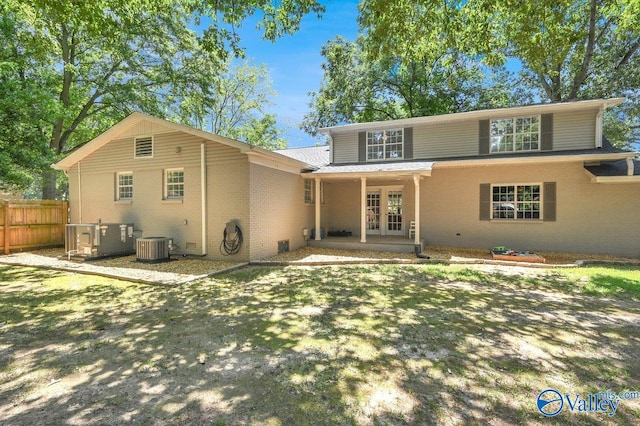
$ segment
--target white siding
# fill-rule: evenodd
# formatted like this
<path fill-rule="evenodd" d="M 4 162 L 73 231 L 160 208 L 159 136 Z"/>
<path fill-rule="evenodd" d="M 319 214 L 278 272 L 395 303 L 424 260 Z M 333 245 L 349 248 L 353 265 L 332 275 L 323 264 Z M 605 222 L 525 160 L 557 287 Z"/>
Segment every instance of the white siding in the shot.
<path fill-rule="evenodd" d="M 479 120 L 471 120 L 440 124 L 433 124 L 413 127 L 413 159 L 434 159 L 458 157 L 467 157 L 479 155 Z M 595 148 L 595 122 L 597 110 L 591 109 L 584 111 L 557 113 L 553 114 L 553 149 L 558 151 L 571 150 L 591 149 Z M 358 134 L 354 132 L 349 134 L 341 134 L 333 136 L 333 162 L 337 164 L 358 162 Z"/>
<path fill-rule="evenodd" d="M 570 150 L 591 149 L 595 149 L 595 122 L 597 110 L 589 110 L 573 113 L 556 113 L 553 117 L 554 139 L 553 150 Z"/>
<path fill-rule="evenodd" d="M 479 149 L 479 126 L 478 121 L 468 121 L 446 124 L 440 124 L 428 126 L 418 126 L 413 128 L 413 158 L 420 159 L 434 159 L 452 157 L 460 157 L 478 155 Z"/>
<path fill-rule="evenodd" d="M 81 161 L 83 173 L 92 173 L 139 170 L 158 169 L 178 167 L 185 167 L 191 165 L 200 165 L 200 145 L 201 139 L 179 132 L 173 132 L 154 135 L 153 150 L 153 157 L 134 159 L 134 138 L 119 139 L 111 142 L 89 155 Z M 176 152 L 179 146 L 180 153 Z"/>
<path fill-rule="evenodd" d="M 205 251 L 209 257 L 220 258 L 219 247 L 225 222 L 233 219 L 238 220 L 249 239 L 249 180 L 248 158 L 237 149 L 213 142 L 206 142 L 207 181 L 208 187 L 207 199 L 209 240 L 206 248 L 202 248 L 201 157 L 201 139 L 191 135 L 176 131 L 153 134 L 154 140 L 153 158 L 134 159 L 134 135 L 142 134 L 149 135 L 149 131 L 164 130 L 159 126 L 143 122 L 129 130 L 130 137 L 115 139 L 80 161 L 81 179 L 81 199 L 79 195 L 78 164 L 69 170 L 71 222 L 134 222 L 136 230 L 144 236 L 163 236 L 172 237 L 181 252 L 200 254 Z M 164 176 L 163 171 L 168 168 L 184 168 L 185 193 L 183 201 L 163 201 Z M 129 202 L 115 202 L 115 174 L 120 171 L 134 172 L 133 200 Z M 247 245 L 234 260 L 248 260 L 249 250 Z"/>
<path fill-rule="evenodd" d="M 333 135 L 333 157 L 332 162 L 336 164 L 349 163 L 353 163 L 358 162 L 358 133 L 354 133 L 350 134 Z"/>
<path fill-rule="evenodd" d="M 144 136 L 154 134 L 159 134 L 165 132 L 170 132 L 174 130 L 156 123 L 152 123 L 148 121 L 143 120 L 137 124 L 126 131 L 122 133 L 121 138 L 130 138 L 138 136 Z"/>

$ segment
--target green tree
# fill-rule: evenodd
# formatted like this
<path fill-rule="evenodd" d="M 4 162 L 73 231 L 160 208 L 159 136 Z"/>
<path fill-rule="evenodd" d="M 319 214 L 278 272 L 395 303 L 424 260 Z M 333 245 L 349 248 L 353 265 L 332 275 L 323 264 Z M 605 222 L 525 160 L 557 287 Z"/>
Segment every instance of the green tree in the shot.
<path fill-rule="evenodd" d="M 330 41 L 322 48 L 324 76 L 319 91 L 311 93 L 311 112 L 306 115 L 300 127 L 314 136 L 319 128 L 340 124 L 450 113 L 482 108 L 500 107 L 515 102 L 510 83 L 512 77 L 503 69 L 489 70 L 478 61 L 440 45 L 435 46 L 420 57 L 405 58 L 391 49 L 381 49 L 371 54 L 372 35 L 359 36 L 356 42 L 349 42 L 340 37 Z"/>
<path fill-rule="evenodd" d="M 175 101 L 179 121 L 188 125 L 269 149 L 278 149 L 286 147 L 286 141 L 282 138 L 280 130 L 276 126 L 276 116 L 265 111 L 270 104 L 269 97 L 276 94 L 271 88 L 271 82 L 268 76 L 268 70 L 265 65 L 255 66 L 246 61 L 239 63 L 228 61 L 225 67 L 226 71 L 222 74 L 216 69 L 207 68 L 207 64 L 198 64 L 200 76 L 210 75 L 197 82 L 186 87 L 186 91 L 179 96 Z"/>
<path fill-rule="evenodd" d="M 622 111 L 624 128 L 610 133 L 618 135 L 618 144 L 627 141 L 637 127 L 640 110 L 640 25 L 640 2 L 632 0 L 539 0 L 534 2 L 514 0 L 473 0 L 469 1 L 399 0 L 386 8 L 381 0 L 363 0 L 360 7 L 360 24 L 372 39 L 366 49 L 370 56 L 394 50 L 407 61 L 421 58 L 439 43 L 481 60 L 489 66 L 502 65 L 510 59 L 517 59 L 522 64 L 521 85 L 541 100 L 555 102 L 601 97 L 624 96 L 630 100 L 617 112 Z"/>
<path fill-rule="evenodd" d="M 213 84 L 230 52 L 239 56 L 242 52 L 235 29 L 249 16 L 261 12 L 260 26 L 266 39 L 273 40 L 296 31 L 303 16 L 309 12 L 322 13 L 323 7 L 315 0 L 289 0 L 275 3 L 268 0 L 241 2 L 233 0 L 100 0 L 85 2 L 70 0 L 5 0 L 0 7 L 1 16 L 13 22 L 14 34 L 2 34 L 3 80 L 23 88 L 12 92 L 17 96 L 26 96 L 28 86 L 40 86 L 38 97 L 42 106 L 35 107 L 25 98 L 16 104 L 23 108 L 20 125 L 46 135 L 46 157 L 53 161 L 78 144 L 87 141 L 134 109 L 161 116 L 171 109 L 177 93 L 184 93 L 188 86 Z M 55 171 L 44 171 L 43 198 L 54 198 L 56 181 Z M 189 28 L 193 23 L 200 24 L 202 16 L 210 20 L 200 36 Z M 202 74 L 200 64 L 206 64 L 208 72 Z M 36 71 L 20 75 L 33 66 Z"/>

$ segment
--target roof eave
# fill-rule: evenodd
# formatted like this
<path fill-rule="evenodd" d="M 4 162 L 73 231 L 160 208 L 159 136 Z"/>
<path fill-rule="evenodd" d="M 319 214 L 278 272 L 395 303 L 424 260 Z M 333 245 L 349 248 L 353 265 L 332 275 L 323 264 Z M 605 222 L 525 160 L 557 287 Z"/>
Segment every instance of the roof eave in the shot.
<path fill-rule="evenodd" d="M 328 173 L 320 172 L 311 173 L 308 175 L 322 179 L 327 178 L 359 178 L 363 177 L 370 178 L 379 178 L 402 177 L 410 177 L 415 175 L 424 176 L 431 176 L 431 170 L 407 170 L 403 171 L 375 171 L 357 172 L 353 171 L 345 172 L 333 172 Z"/>
<path fill-rule="evenodd" d="M 487 156 L 485 157 L 460 160 L 440 160 L 434 162 L 434 167 L 453 167 L 470 166 L 493 165 L 502 165 L 544 163 L 578 162 L 619 160 L 629 158 L 633 158 L 636 154 L 632 152 L 620 152 L 618 153 L 593 153 L 552 155 L 546 156 L 518 157 L 508 158 L 510 157 L 491 158 Z"/>

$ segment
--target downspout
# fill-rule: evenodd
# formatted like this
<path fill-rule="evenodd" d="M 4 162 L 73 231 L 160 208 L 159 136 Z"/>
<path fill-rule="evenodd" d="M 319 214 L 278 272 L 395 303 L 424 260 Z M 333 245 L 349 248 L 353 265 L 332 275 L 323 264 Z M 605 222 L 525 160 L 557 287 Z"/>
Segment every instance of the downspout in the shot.
<path fill-rule="evenodd" d="M 600 107 L 600 108 L 596 116 L 595 142 L 595 146 L 597 150 L 602 148 L 603 126 L 602 119 L 603 117 L 604 107 Z"/>
<path fill-rule="evenodd" d="M 330 162 L 332 165 L 335 161 L 334 160 L 334 141 L 332 136 L 330 132 L 328 135 L 329 137 L 330 155 Z"/>
<path fill-rule="evenodd" d="M 201 243 L 202 247 L 201 252 L 202 256 L 206 256 L 207 252 L 207 205 L 206 201 L 207 195 L 207 186 L 206 163 L 206 145 L 204 141 L 201 144 L 201 219 L 202 239 Z"/>
<path fill-rule="evenodd" d="M 81 224 L 83 223 L 82 216 L 82 201 L 81 180 L 81 163 L 79 160 L 78 165 L 78 194 L 79 214 L 79 222 L 77 222 Z"/>

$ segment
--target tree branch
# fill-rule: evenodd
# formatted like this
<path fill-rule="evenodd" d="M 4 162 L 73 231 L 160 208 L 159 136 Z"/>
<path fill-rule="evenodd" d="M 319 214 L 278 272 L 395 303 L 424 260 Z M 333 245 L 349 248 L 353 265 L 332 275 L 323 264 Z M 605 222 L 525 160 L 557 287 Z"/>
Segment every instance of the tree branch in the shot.
<path fill-rule="evenodd" d="M 572 87 L 567 100 L 575 100 L 579 90 L 588 75 L 589 67 L 594 53 L 596 34 L 596 28 L 597 0 L 591 0 L 589 16 L 589 26 L 586 50 L 579 72 L 574 77 Z"/>

